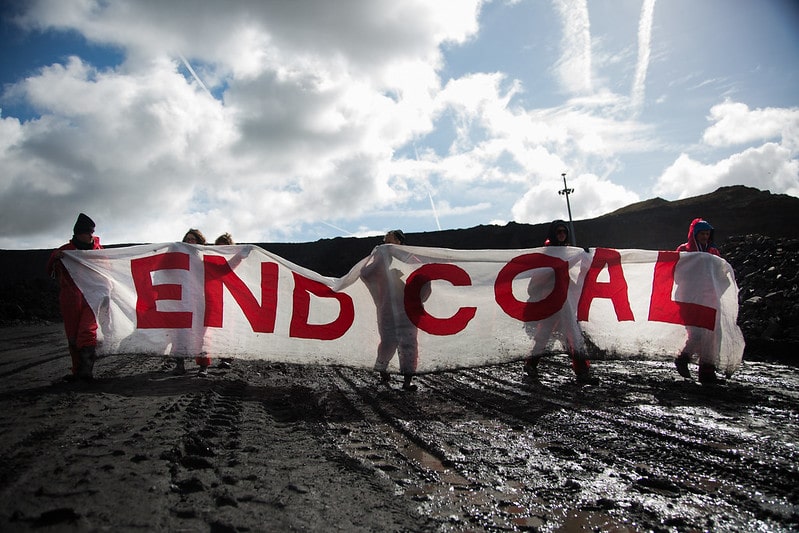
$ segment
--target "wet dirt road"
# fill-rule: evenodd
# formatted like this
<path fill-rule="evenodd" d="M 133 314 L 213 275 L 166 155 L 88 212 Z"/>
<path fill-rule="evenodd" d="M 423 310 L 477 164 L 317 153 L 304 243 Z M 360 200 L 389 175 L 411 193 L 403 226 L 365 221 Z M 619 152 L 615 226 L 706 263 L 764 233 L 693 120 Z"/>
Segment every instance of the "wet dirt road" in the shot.
<path fill-rule="evenodd" d="M 403 392 L 396 376 L 391 388 L 380 386 L 372 372 L 351 369 L 235 361 L 231 370 L 211 369 L 209 379 L 196 378 L 188 362 L 189 375 L 175 376 L 159 371 L 161 360 L 117 355 L 97 363 L 95 384 L 58 383 L 68 366 L 59 324 L 0 329 L 0 450 L 0 528 L 4 531 L 166 530 L 173 531 L 571 531 L 576 530 L 651 531 L 796 531 L 799 527 L 799 369 L 774 363 L 748 362 L 724 386 L 708 387 L 680 379 L 669 362 L 597 361 L 594 366 L 600 385 L 580 387 L 574 383 L 566 356 L 543 361 L 539 382 L 523 381 L 519 363 L 417 377 L 418 392 Z"/>

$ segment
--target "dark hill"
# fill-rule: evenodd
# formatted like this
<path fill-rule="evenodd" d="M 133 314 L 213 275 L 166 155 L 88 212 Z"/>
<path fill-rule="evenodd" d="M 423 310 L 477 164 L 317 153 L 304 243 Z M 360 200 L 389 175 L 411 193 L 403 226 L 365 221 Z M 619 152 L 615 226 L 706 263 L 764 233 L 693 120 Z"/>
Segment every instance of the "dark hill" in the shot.
<path fill-rule="evenodd" d="M 688 225 L 693 218 L 700 216 L 709 220 L 716 228 L 716 242 L 734 269 L 740 290 L 741 314 L 738 318 L 749 346 L 760 346 L 759 351 L 773 351 L 775 339 L 781 343 L 779 350 L 792 352 L 799 339 L 799 198 L 742 186 L 722 187 L 713 193 L 676 201 L 668 201 L 658 198 L 636 203 L 594 219 L 574 221 L 575 232 L 579 246 L 673 250 L 686 239 Z M 45 274 L 45 265 L 51 250 L 0 250 L 0 324 L 8 324 L 18 320 L 59 320 L 56 285 Z M 460 249 L 510 249 L 539 247 L 545 239 L 549 224 L 522 224 L 511 222 L 504 226 L 478 226 L 473 228 L 408 234 L 408 242 L 412 245 Z M 341 276 L 382 241 L 382 237 L 325 239 L 310 243 L 264 243 L 260 246 L 288 260 L 327 276 Z"/>
<path fill-rule="evenodd" d="M 799 198 L 743 186 L 721 187 L 713 193 L 676 201 L 668 201 L 657 198 L 636 203 L 597 218 L 574 221 L 575 234 L 581 247 L 595 247 L 653 249 L 673 249 L 685 240 L 689 223 L 694 218 L 700 216 L 710 221 L 716 229 L 716 243 L 721 246 L 731 236 L 757 234 L 775 238 L 799 238 Z M 539 247 L 544 242 L 549 223 L 523 224 L 511 222 L 503 226 L 484 225 L 468 228 L 408 234 L 408 242 L 413 245 L 460 249 L 510 249 Z M 295 263 L 327 276 L 341 276 L 383 240 L 380 236 L 366 238 L 340 237 L 307 243 L 257 243 L 263 248 Z M 46 280 L 45 266 L 50 250 L 0 250 L 0 289 L 22 281 Z"/>
<path fill-rule="evenodd" d="M 574 221 L 575 234 L 579 245 L 585 247 L 627 248 L 672 250 L 686 240 L 688 227 L 692 218 L 703 217 L 716 227 L 715 237 L 718 245 L 723 245 L 730 236 L 758 234 L 776 238 L 799 238 L 799 198 L 741 186 L 722 187 L 713 193 L 676 201 L 668 201 L 657 198 L 633 204 L 597 218 Z M 461 249 L 502 249 L 531 248 L 541 246 L 545 239 L 549 224 L 522 224 L 511 222 L 504 226 L 483 225 L 464 229 L 408 234 L 408 243 L 413 245 Z M 259 244 L 265 249 L 324 275 L 341 276 L 382 241 L 382 236 L 369 238 L 344 238 L 324 239 L 312 243 L 290 244 Z"/>

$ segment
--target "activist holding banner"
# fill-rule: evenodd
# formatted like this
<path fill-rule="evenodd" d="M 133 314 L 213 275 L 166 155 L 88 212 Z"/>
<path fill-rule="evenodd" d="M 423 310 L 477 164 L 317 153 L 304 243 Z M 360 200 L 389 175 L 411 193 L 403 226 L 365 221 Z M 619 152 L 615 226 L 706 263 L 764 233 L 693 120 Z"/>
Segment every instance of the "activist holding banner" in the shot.
<path fill-rule="evenodd" d="M 536 322 L 525 322 L 525 327 L 533 342 L 531 356 L 525 359 L 523 370 L 531 379 L 537 379 L 539 364 L 545 353 L 553 352 L 553 341 L 559 341 L 560 352 L 566 351 L 570 356 L 572 368 L 579 384 L 599 384 L 599 379 L 592 375 L 586 346 L 577 322 L 576 312 L 573 307 L 566 305 L 557 313 Z M 544 246 L 563 247 L 570 246 L 569 230 L 566 221 L 556 219 L 550 224 Z M 547 287 L 547 281 L 538 276 L 539 279 L 531 278 L 528 288 L 529 301 L 536 301 L 547 296 L 539 293 L 539 287 Z M 544 275 L 552 272 L 545 270 Z"/>
<path fill-rule="evenodd" d="M 231 234 L 229 232 L 225 232 L 216 238 L 214 244 L 219 245 L 230 246 L 235 244 Z M 230 369 L 232 365 L 233 358 L 221 358 L 216 368 L 225 369 Z"/>
<path fill-rule="evenodd" d="M 696 326 L 687 326 L 687 341 L 675 361 L 675 365 L 679 374 L 687 379 L 691 379 L 689 367 L 693 355 L 698 355 L 698 378 L 701 384 L 715 384 L 719 382 L 717 375 L 712 353 L 713 349 L 707 343 L 712 342 L 707 330 Z M 677 252 L 703 252 L 712 254 L 720 257 L 720 253 L 714 242 L 714 228 L 710 223 L 701 218 L 694 218 L 690 224 L 688 231 L 687 241 L 677 247 Z M 680 282 L 675 276 L 675 283 L 677 287 L 676 297 L 683 300 L 687 295 L 683 287 L 688 284 Z M 707 294 L 705 288 L 701 286 L 699 294 Z M 704 299 L 712 299 L 712 294 Z"/>
<path fill-rule="evenodd" d="M 418 358 L 418 329 L 408 318 L 404 310 L 398 312 L 393 305 L 399 301 L 399 295 L 404 294 L 405 284 L 402 279 L 402 272 L 385 263 L 386 255 L 372 254 L 373 260 L 362 267 L 360 276 L 367 286 L 373 298 L 377 312 L 377 327 L 380 338 L 374 369 L 379 373 L 382 384 L 389 385 L 390 381 L 388 366 L 395 353 L 398 354 L 400 372 L 403 376 L 403 390 L 414 391 L 418 387 L 411 382 L 417 368 Z M 406 245 L 406 236 L 400 229 L 388 231 L 383 240 L 383 244 Z"/>
<path fill-rule="evenodd" d="M 190 228 L 183 237 L 182 242 L 190 244 L 203 246 L 206 245 L 206 239 L 200 230 L 195 228 Z M 207 356 L 206 351 L 195 357 L 195 363 L 199 366 L 197 377 L 208 377 L 207 370 L 211 363 L 211 358 Z M 174 374 L 181 375 L 186 373 L 184 358 L 180 357 L 174 358 L 175 364 Z M 184 341 L 178 344 L 188 345 L 192 343 Z"/>
<path fill-rule="evenodd" d="M 110 296 L 108 329 L 99 320 L 103 337 L 98 354 L 176 355 L 195 356 L 210 352 L 217 356 L 291 363 L 337 365 L 373 370 L 380 338 L 375 301 L 361 273 L 368 264 L 377 263 L 385 276 L 399 275 L 405 283 L 388 292 L 391 310 L 416 328 L 416 374 L 523 360 L 531 355 L 529 327 L 560 313 L 576 316 L 552 333 L 564 340 L 570 327 L 584 339 L 591 359 L 642 359 L 674 361 L 686 343 L 688 326 L 702 329 L 707 360 L 728 377 L 740 366 L 745 344 L 738 323 L 738 291 L 731 265 L 713 254 L 682 254 L 676 251 L 628 250 L 552 246 L 521 250 L 461 250 L 395 245 L 378 246 L 341 278 L 325 277 L 253 245 L 199 247 L 185 243 L 164 243 L 86 252 L 64 251 L 63 263 L 95 313 Z M 535 285 L 535 298 L 530 299 L 531 284 Z"/>
<path fill-rule="evenodd" d="M 46 268 L 49 276 L 57 279 L 59 286 L 59 301 L 71 362 L 71 373 L 64 379 L 69 380 L 79 379 L 86 380 L 93 380 L 93 369 L 96 358 L 97 332 L 97 324 L 95 315 L 83 295 L 62 263 L 65 250 L 94 250 L 101 249 L 99 236 L 94 236 L 95 224 L 91 218 L 83 213 L 80 213 L 73 227 L 73 235 L 69 242 L 54 250 L 50 256 Z"/>

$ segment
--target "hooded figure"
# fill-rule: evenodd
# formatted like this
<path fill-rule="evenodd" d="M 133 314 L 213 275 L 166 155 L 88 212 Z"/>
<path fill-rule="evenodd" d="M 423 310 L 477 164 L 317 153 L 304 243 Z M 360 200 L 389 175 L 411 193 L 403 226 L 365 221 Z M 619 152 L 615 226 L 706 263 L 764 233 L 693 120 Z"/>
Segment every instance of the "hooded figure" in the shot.
<path fill-rule="evenodd" d="M 677 247 L 677 251 L 682 252 L 706 252 L 720 257 L 720 253 L 714 242 L 714 227 L 708 222 L 701 218 L 695 218 L 690 224 L 686 242 Z"/>
<path fill-rule="evenodd" d="M 568 224 L 564 221 L 559 219 L 552 222 L 549 227 L 547 237 L 544 243 L 544 246 L 569 246 L 570 242 Z"/>
<path fill-rule="evenodd" d="M 715 384 L 720 381 L 716 375 L 715 366 L 709 357 L 703 343 L 705 333 L 700 328 L 693 326 L 687 326 L 687 341 L 674 363 L 679 374 L 688 380 L 692 377 L 688 366 L 694 354 L 699 352 L 699 381 L 704 384 Z M 712 225 L 702 218 L 694 218 L 689 227 L 687 241 L 677 247 L 677 252 L 706 252 L 720 257 L 720 253 L 714 242 L 714 229 Z"/>
<path fill-rule="evenodd" d="M 590 360 L 587 356 L 585 344 L 574 320 L 574 328 L 569 327 L 570 322 L 566 320 L 562 321 L 562 316 L 554 315 L 549 318 L 532 323 L 526 323 L 525 328 L 532 339 L 534 352 L 542 352 L 549 343 L 551 337 L 556 336 L 561 332 L 565 333 L 565 344 L 571 359 L 572 368 L 579 384 L 596 384 L 600 381 L 592 375 Z M 544 246 L 570 246 L 568 223 L 557 218 L 550 223 Z M 533 379 L 538 379 L 538 368 L 542 355 L 536 354 L 526 358 L 523 367 L 526 374 Z M 531 292 L 535 289 L 534 278 L 531 277 L 530 285 L 527 289 L 532 301 L 540 299 Z M 572 316 L 574 310 L 569 310 L 566 314 Z"/>

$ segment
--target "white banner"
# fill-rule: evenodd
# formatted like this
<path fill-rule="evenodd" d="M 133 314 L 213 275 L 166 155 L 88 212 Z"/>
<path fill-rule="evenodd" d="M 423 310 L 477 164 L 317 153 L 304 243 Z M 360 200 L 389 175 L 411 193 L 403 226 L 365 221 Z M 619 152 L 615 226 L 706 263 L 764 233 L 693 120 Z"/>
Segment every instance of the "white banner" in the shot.
<path fill-rule="evenodd" d="M 91 251 L 66 251 L 64 263 L 98 318 L 98 354 L 141 354 L 198 355 L 373 368 L 379 350 L 383 360 L 391 359 L 389 370 L 424 372 L 478 366 L 518 360 L 530 355 L 571 352 L 594 359 L 612 358 L 671 359 L 684 351 L 698 355 L 730 376 L 741 363 L 745 343 L 737 323 L 738 291 L 731 266 L 722 259 L 705 253 L 553 247 L 519 250 L 458 250 L 388 245 L 379 246 L 342 278 L 327 278 L 252 245 L 214 246 L 170 243 Z"/>

